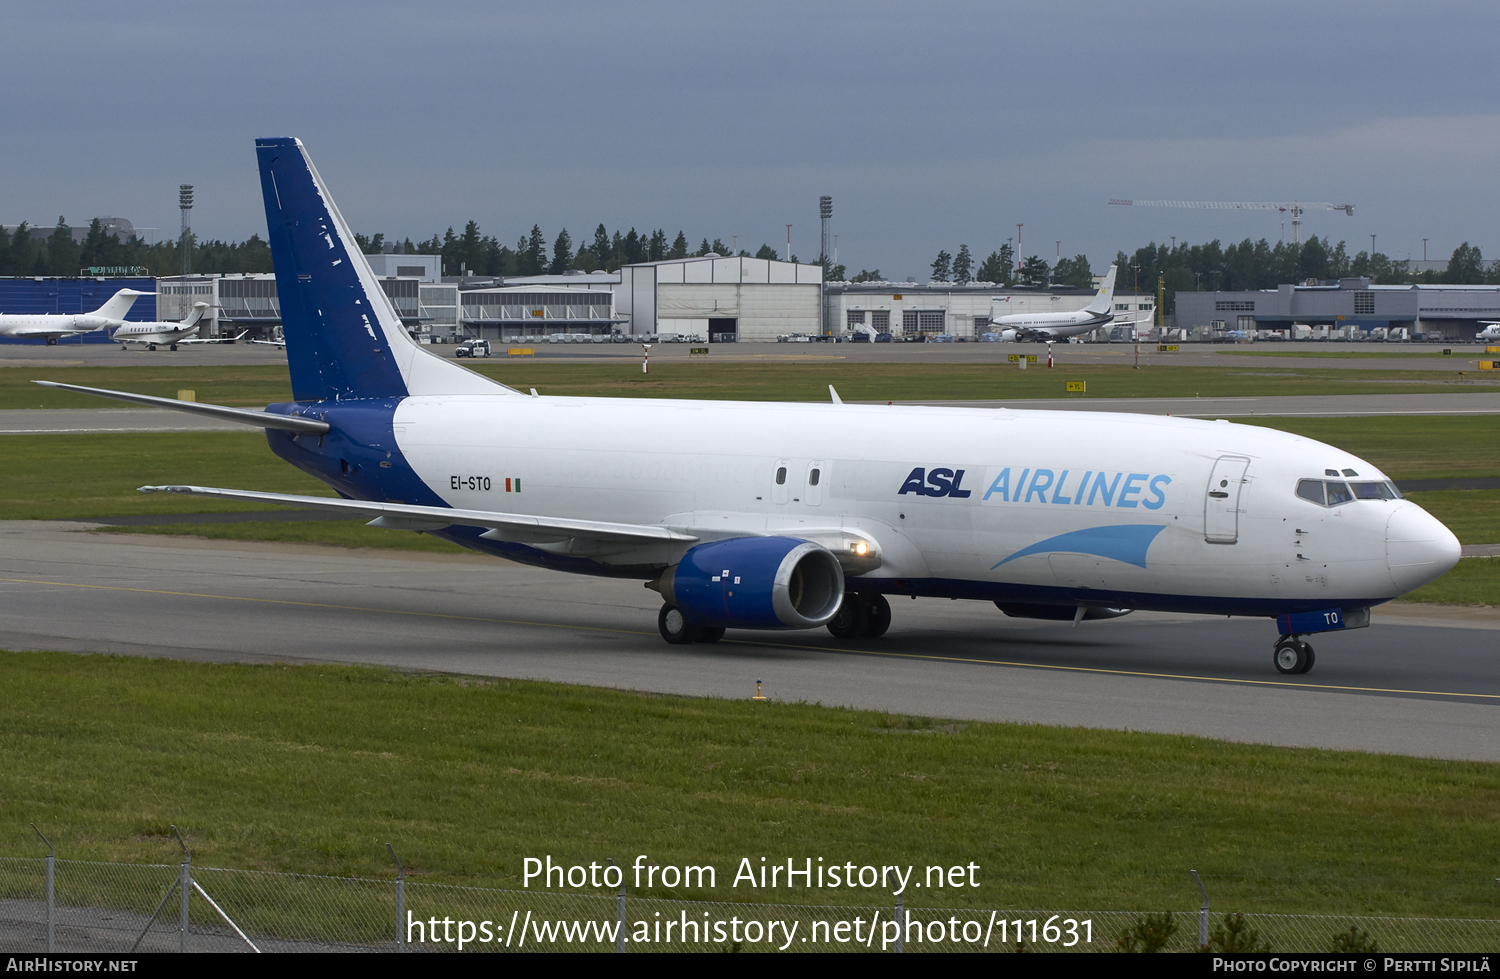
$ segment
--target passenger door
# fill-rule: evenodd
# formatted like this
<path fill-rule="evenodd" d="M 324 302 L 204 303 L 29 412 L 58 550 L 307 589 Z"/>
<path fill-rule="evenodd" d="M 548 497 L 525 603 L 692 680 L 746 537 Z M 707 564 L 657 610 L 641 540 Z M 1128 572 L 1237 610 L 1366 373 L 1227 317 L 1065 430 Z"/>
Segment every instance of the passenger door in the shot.
<path fill-rule="evenodd" d="M 1248 458 L 1240 456 L 1223 456 L 1216 461 L 1206 489 L 1205 508 L 1205 540 L 1210 543 L 1221 544 L 1235 544 L 1238 537 L 1238 519 L 1244 476 L 1250 462 Z"/>

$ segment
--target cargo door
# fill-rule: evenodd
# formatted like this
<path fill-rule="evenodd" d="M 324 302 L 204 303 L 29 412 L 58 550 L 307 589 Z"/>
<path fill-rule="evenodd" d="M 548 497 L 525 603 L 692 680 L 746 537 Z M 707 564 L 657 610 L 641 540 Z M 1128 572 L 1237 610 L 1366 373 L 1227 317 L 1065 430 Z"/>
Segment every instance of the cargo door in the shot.
<path fill-rule="evenodd" d="M 1251 460 L 1241 456 L 1223 456 L 1216 461 L 1206 489 L 1205 510 L 1205 538 L 1207 542 L 1218 544 L 1235 544 L 1238 537 L 1238 519 L 1245 473 Z"/>

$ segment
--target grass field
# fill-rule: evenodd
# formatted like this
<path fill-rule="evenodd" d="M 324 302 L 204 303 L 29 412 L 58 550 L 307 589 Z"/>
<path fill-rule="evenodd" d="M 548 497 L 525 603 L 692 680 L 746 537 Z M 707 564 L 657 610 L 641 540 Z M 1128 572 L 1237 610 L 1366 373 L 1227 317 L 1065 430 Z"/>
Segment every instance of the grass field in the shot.
<path fill-rule="evenodd" d="M 1500 606 L 1500 557 L 1461 559 L 1456 567 L 1443 577 L 1408 594 L 1398 601 L 1436 604 L 1474 606 Z"/>
<path fill-rule="evenodd" d="M 761 363 L 659 362 L 644 376 L 635 362 L 578 364 L 537 362 L 476 364 L 474 370 L 521 389 L 537 388 L 542 395 L 752 400 L 827 401 L 830 383 L 849 401 L 1065 398 L 1065 380 L 1086 380 L 1090 390 L 1080 398 L 1193 397 L 1358 393 L 1362 394 L 1494 391 L 1500 378 L 1475 378 L 1459 385 L 1457 376 L 1420 371 L 1279 367 L 1274 375 L 1241 367 L 1182 367 L 1157 363 L 1135 371 L 1127 364 L 1069 366 L 1061 353 L 1061 367 L 1052 371 L 1020 371 L 1008 366 L 969 364 L 853 363 L 833 360 L 814 363 Z M 194 389 L 197 401 L 255 407 L 292 397 L 285 367 L 266 365 L 206 367 L 33 367 L 0 369 L 0 408 L 99 408 L 113 404 L 92 396 L 42 388 L 29 382 L 40 379 L 175 398 L 179 389 Z"/>
<path fill-rule="evenodd" d="M 494 878 L 515 886 L 523 856 L 551 854 L 555 860 L 716 864 L 719 890 L 656 894 L 734 900 L 765 898 L 725 886 L 741 856 L 907 864 L 980 864 L 981 889 L 912 892 L 908 902 L 943 907 L 1189 908 L 1198 903 L 1187 869 L 1206 874 L 1218 910 L 1496 916 L 1494 885 L 1483 859 L 1500 827 L 1500 766 L 1224 743 L 1199 738 L 1000 724 L 965 724 L 812 705 L 682 698 L 528 682 L 435 677 L 349 667 L 232 666 L 46 653 L 0 653 L 0 680 L 9 704 L 0 717 L 6 762 L 0 769 L 0 847 L 11 856 L 38 850 L 27 823 L 34 820 L 67 858 L 174 862 L 178 852 L 168 824 L 185 829 L 197 864 L 389 878 L 384 842 L 393 841 L 413 875 L 438 882 Z M 819 892 L 818 902 L 871 903 L 869 892 Z"/>

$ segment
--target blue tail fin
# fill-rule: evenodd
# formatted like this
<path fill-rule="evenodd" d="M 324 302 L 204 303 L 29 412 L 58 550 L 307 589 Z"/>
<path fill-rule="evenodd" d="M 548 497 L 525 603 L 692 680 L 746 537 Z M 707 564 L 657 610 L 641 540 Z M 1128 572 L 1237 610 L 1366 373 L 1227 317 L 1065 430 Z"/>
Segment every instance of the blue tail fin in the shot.
<path fill-rule="evenodd" d="M 516 392 L 426 351 L 408 335 L 299 140 L 292 138 L 257 139 L 256 147 L 294 398 L 300 400 L 403 397 L 409 395 L 468 394 L 512 394 Z"/>

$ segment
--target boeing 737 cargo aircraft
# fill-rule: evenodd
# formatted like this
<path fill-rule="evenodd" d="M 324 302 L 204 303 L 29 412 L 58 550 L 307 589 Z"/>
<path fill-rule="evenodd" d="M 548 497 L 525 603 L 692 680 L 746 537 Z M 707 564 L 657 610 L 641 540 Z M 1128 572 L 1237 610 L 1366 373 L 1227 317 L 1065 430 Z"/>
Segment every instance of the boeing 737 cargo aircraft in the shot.
<path fill-rule="evenodd" d="M 1273 663 L 1284 673 L 1306 672 L 1315 660 L 1304 634 L 1365 626 L 1371 608 L 1446 573 L 1459 559 L 1459 543 L 1441 523 L 1402 496 L 1375 466 L 1342 450 L 1294 435 L 1230 423 L 1144 415 L 849 404 L 747 403 L 528 396 L 431 354 L 409 337 L 298 139 L 258 140 L 257 151 L 295 400 L 256 411 L 57 384 L 52 385 L 264 427 L 273 452 L 337 490 L 340 500 L 179 484 L 141 489 L 316 508 L 369 517 L 372 525 L 427 533 L 514 561 L 581 574 L 639 579 L 662 596 L 658 627 L 668 643 L 714 642 L 728 629 L 829 629 L 838 637 L 879 637 L 892 622 L 888 595 L 993 601 L 1006 615 L 1079 621 L 1144 609 L 1265 617 L 1279 624 Z"/>
<path fill-rule="evenodd" d="M 127 324 L 116 329 L 112 336 L 125 350 L 129 343 L 145 344 L 148 350 L 155 351 L 159 345 L 167 345 L 171 351 L 176 351 L 179 344 L 201 344 L 231 342 L 243 338 L 248 331 L 231 338 L 197 338 L 203 316 L 211 306 L 205 302 L 197 302 L 187 320 L 179 322 L 152 322 Z"/>
<path fill-rule="evenodd" d="M 56 345 L 57 339 L 122 326 L 126 316 L 137 298 L 153 294 L 129 289 L 121 289 L 103 305 L 93 312 L 80 314 L 0 314 L 0 336 L 45 339 L 48 345 Z"/>
<path fill-rule="evenodd" d="M 1013 314 L 991 317 L 991 327 L 999 333 L 1001 341 L 1044 341 L 1064 339 L 1106 326 L 1113 321 L 1113 295 L 1117 267 L 1112 264 L 1096 297 L 1082 310 L 1071 312 Z"/>

